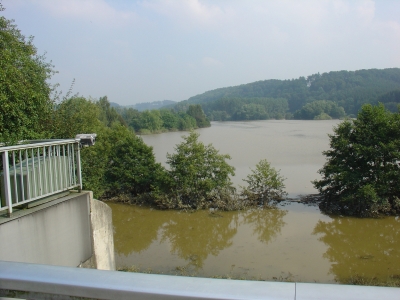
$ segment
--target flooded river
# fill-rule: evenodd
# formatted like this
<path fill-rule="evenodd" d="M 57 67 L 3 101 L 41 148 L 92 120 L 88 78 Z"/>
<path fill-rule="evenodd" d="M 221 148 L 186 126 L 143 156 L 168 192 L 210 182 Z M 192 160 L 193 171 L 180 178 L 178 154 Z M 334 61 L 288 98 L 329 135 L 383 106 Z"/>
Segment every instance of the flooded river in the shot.
<path fill-rule="evenodd" d="M 318 207 L 291 202 L 287 202 L 272 210 L 253 210 L 242 212 L 199 211 L 191 213 L 174 211 L 160 211 L 141 207 L 110 203 L 113 213 L 115 251 L 117 267 L 133 267 L 147 272 L 167 274 L 180 274 L 193 276 L 333 283 L 346 282 L 352 278 L 362 277 L 384 281 L 400 278 L 400 217 L 390 217 L 379 219 L 363 219 L 343 217 L 333 217 L 321 214 Z M 200 130 L 202 141 L 213 144 L 220 152 L 232 155 L 231 164 L 236 167 L 236 176 L 233 180 L 235 184 L 242 184 L 241 180 L 249 173 L 249 167 L 254 166 L 260 159 L 267 158 L 286 178 L 287 190 L 291 196 L 316 192 L 309 181 L 318 178 L 317 170 L 325 163 L 321 151 L 328 149 L 329 141 L 327 134 L 338 121 L 261 121 L 237 123 L 213 123 L 213 127 Z M 180 142 L 183 132 L 144 136 L 145 143 L 153 146 L 158 161 L 165 162 L 166 152 L 172 153 L 174 145 Z"/>

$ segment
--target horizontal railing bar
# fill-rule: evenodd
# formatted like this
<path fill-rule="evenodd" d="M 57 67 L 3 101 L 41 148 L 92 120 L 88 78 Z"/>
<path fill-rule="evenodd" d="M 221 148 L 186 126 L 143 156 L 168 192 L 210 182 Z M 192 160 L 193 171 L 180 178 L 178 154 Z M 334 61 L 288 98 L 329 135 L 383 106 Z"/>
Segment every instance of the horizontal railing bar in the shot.
<path fill-rule="evenodd" d="M 399 299 L 400 289 L 392 287 L 361 286 L 332 284 L 252 281 L 203 278 L 108 271 L 34 264 L 0 261 L 0 296 L 9 296 L 18 297 L 18 291 L 29 293 L 39 293 L 62 296 L 62 299 L 78 297 L 83 297 L 91 299 L 222 299 L 252 299 L 301 300 L 318 299 L 331 300 L 335 299 L 352 300 Z"/>
<path fill-rule="evenodd" d="M 75 297 L 82 297 L 100 299 L 219 299 L 262 299 L 293 300 L 295 296 L 295 283 L 267 282 L 200 278 L 191 277 L 160 275 L 133 273 L 53 266 L 0 261 L 0 289 L 52 294 Z"/>
<path fill-rule="evenodd" d="M 79 143 L 79 140 L 71 139 L 64 139 L 62 140 L 49 140 L 37 143 L 35 143 L 16 145 L 10 146 L 0 147 L 0 153 L 6 151 L 11 151 L 25 149 L 37 148 L 45 146 L 59 145 L 66 144 L 72 144 Z"/>
<path fill-rule="evenodd" d="M 8 206 L 1 206 L 0 209 L 0 211 L 7 210 L 8 208 Z"/>

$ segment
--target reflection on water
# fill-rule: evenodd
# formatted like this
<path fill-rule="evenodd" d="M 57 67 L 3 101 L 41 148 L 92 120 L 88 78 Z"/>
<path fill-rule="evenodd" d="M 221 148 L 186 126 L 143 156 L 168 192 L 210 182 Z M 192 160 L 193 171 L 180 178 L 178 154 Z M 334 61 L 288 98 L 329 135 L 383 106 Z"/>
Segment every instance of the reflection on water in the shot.
<path fill-rule="evenodd" d="M 220 251 L 228 247 L 232 246 L 232 239 L 237 232 L 238 222 L 238 214 L 224 214 L 204 212 L 197 212 L 195 213 L 181 213 L 171 217 L 171 219 L 163 225 L 162 229 L 160 242 L 169 243 L 171 253 L 177 255 L 196 268 L 202 268 L 205 260 L 210 255 L 217 256 Z"/>
<path fill-rule="evenodd" d="M 324 255 L 331 263 L 330 271 L 338 282 L 346 282 L 349 278 L 360 276 L 370 278 L 376 278 L 383 281 L 390 280 L 390 278 L 400 278 L 400 250 L 399 246 L 400 238 L 400 218 L 390 217 L 382 219 L 373 219 L 341 218 L 337 217 L 328 222 L 320 221 L 316 224 L 314 234 L 323 234 L 320 240 L 326 244 L 328 248 Z"/>
<path fill-rule="evenodd" d="M 203 277 L 224 276 L 238 278 L 275 280 L 290 280 L 302 282 L 323 282 L 327 283 L 346 282 L 352 276 L 356 275 L 383 280 L 390 277 L 397 278 L 400 274 L 400 250 L 398 246 L 400 241 L 400 219 L 393 217 L 378 219 L 334 218 L 321 214 L 318 208 L 297 203 L 286 204 L 278 209 L 264 210 L 252 210 L 244 212 L 222 212 L 198 211 L 191 213 L 175 211 L 162 211 L 128 205 L 109 203 L 113 212 L 114 236 L 117 267 L 137 266 L 142 270 L 151 269 L 153 273 L 176 274 L 184 268 L 186 274 Z"/>
<path fill-rule="evenodd" d="M 253 236 L 256 236 L 260 242 L 267 243 L 274 237 L 281 232 L 281 228 L 285 225 L 283 218 L 287 213 L 287 211 L 281 209 L 259 210 L 255 209 L 240 213 L 242 214 L 243 222 L 244 224 L 248 224 L 252 227 L 253 231 Z"/>

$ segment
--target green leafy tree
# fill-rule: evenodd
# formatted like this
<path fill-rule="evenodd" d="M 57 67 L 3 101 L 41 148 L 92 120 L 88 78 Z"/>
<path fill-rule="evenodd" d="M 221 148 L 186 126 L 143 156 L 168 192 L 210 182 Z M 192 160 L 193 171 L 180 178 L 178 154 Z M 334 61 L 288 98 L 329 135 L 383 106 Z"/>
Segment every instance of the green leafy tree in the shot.
<path fill-rule="evenodd" d="M 108 138 L 112 135 L 112 130 L 100 121 L 101 110 L 97 104 L 93 101 L 88 100 L 82 97 L 74 97 L 64 100 L 55 106 L 53 114 L 53 127 L 52 138 L 74 138 L 76 134 L 85 133 L 97 133 L 97 138 L 95 146 L 81 149 L 82 174 L 83 188 L 89 190 L 93 191 L 95 197 L 99 198 L 104 194 L 107 189 L 105 178 L 105 174 L 108 164 L 112 146 Z"/>
<path fill-rule="evenodd" d="M 314 185 L 321 193 L 323 201 L 320 207 L 328 212 L 362 216 L 369 216 L 381 213 L 395 213 L 400 211 L 400 187 L 399 183 L 400 177 L 400 169 L 399 165 L 400 157 L 400 114 L 387 111 L 382 104 L 376 106 L 364 105 L 358 115 L 356 120 L 347 120 L 337 126 L 334 130 L 334 134 L 330 136 L 330 150 L 323 152 L 328 159 L 324 166 L 319 172 L 322 176 L 321 180 L 313 181 Z"/>
<path fill-rule="evenodd" d="M 88 100 L 83 97 L 74 97 L 72 98 L 66 99 L 54 107 L 53 116 L 53 138 L 63 138 L 65 139 L 74 138 L 77 134 L 97 132 L 102 124 L 100 120 L 101 113 L 100 109 L 95 102 Z"/>
<path fill-rule="evenodd" d="M 231 157 L 220 153 L 211 144 L 206 146 L 202 142 L 198 141 L 199 134 L 193 131 L 189 135 L 183 137 L 184 141 L 176 146 L 176 153 L 172 154 L 167 154 L 167 162 L 170 167 L 170 174 L 172 181 L 171 190 L 175 196 L 177 207 L 198 208 L 204 207 L 208 201 L 212 201 L 214 196 L 224 189 L 231 188 L 230 176 L 234 176 L 234 168 L 225 161 Z"/>
<path fill-rule="evenodd" d="M 118 122 L 124 125 L 126 125 L 126 123 L 124 119 L 117 111 L 114 107 L 111 107 L 110 103 L 108 100 L 107 96 L 103 96 L 105 97 L 100 97 L 96 104 L 99 107 L 100 111 L 100 116 L 99 118 L 103 124 L 107 126 L 107 127 L 111 127 L 111 126 L 114 122 Z"/>
<path fill-rule="evenodd" d="M 50 98 L 52 88 L 48 82 L 48 80 L 54 72 L 50 63 L 46 62 L 44 56 L 37 55 L 37 50 L 33 44 L 33 37 L 26 38 L 12 21 L 0 15 L 0 142 L 4 142 L 9 143 L 24 139 L 33 139 L 47 137 L 49 133 L 51 113 L 53 102 Z M 0 11 L 5 10 L 0 2 Z"/>
<path fill-rule="evenodd" d="M 179 119 L 178 115 L 170 110 L 165 109 L 161 109 L 160 112 L 161 118 L 163 122 L 163 127 L 169 130 L 177 130 L 179 125 Z"/>
<path fill-rule="evenodd" d="M 285 187 L 284 182 L 284 178 L 280 176 L 279 171 L 275 170 L 266 159 L 262 159 L 256 166 L 244 181 L 248 183 L 248 186 L 243 189 L 242 194 L 246 200 L 257 205 L 268 205 L 272 202 L 275 202 L 283 199 L 287 194 L 284 189 Z"/>
<path fill-rule="evenodd" d="M 111 135 L 108 137 L 111 148 L 107 169 L 105 173 L 105 178 L 108 189 L 107 194 L 113 196 L 120 194 L 130 194 L 134 196 L 139 194 L 151 192 L 159 180 L 159 177 L 164 175 L 164 168 L 158 163 L 156 163 L 152 147 L 146 145 L 140 137 L 135 136 L 133 132 L 124 126 L 116 123 L 112 127 Z"/>
<path fill-rule="evenodd" d="M 189 105 L 189 107 L 187 111 L 187 114 L 192 117 L 196 120 L 196 126 L 200 128 L 212 126 L 210 124 L 210 122 L 206 117 L 202 109 L 201 105 L 197 104 L 198 105 Z"/>
<path fill-rule="evenodd" d="M 193 129 L 197 127 L 196 120 L 191 116 L 186 113 L 182 112 L 179 112 L 178 114 L 179 118 L 179 122 L 178 127 L 179 130 L 189 130 Z"/>

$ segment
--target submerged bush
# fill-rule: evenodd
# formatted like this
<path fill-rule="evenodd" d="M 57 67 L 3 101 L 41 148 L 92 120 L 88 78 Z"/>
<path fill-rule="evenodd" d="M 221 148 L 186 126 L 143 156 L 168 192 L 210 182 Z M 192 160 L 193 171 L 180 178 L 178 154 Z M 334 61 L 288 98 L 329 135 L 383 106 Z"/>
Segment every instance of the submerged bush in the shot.
<path fill-rule="evenodd" d="M 250 206 L 267 206 L 283 199 L 287 194 L 284 189 L 285 187 L 284 182 L 284 178 L 280 176 L 279 172 L 274 169 L 266 159 L 260 161 L 244 181 L 248 183 L 247 187 L 243 188 L 241 194 L 243 198 L 248 204 Z"/>
<path fill-rule="evenodd" d="M 400 158 L 400 114 L 387 111 L 383 105 L 376 106 L 364 105 L 359 113 L 356 120 L 347 120 L 338 125 L 334 130 L 334 134 L 330 136 L 330 150 L 323 152 L 328 160 L 319 172 L 322 176 L 321 180 L 313 181 L 314 185 L 320 192 L 323 198 L 320 208 L 327 213 L 331 213 L 361 216 L 375 216 L 381 214 L 395 214 L 400 212 L 399 200 L 400 194 L 400 168 L 399 164 Z"/>
<path fill-rule="evenodd" d="M 229 155 L 220 154 L 212 145 L 205 145 L 198 140 L 199 134 L 193 131 L 189 135 L 183 137 L 184 141 L 176 146 L 176 152 L 172 154 L 167 154 L 167 162 L 170 167 L 169 173 L 170 177 L 170 185 L 167 198 L 177 207 L 182 208 L 201 208 L 207 206 L 207 202 L 211 202 L 216 194 L 222 193 L 223 190 L 231 188 L 232 184 L 229 177 L 234 175 L 234 168 L 225 161 L 231 158 Z"/>
<path fill-rule="evenodd" d="M 238 193 L 232 185 L 230 177 L 234 175 L 234 168 L 225 161 L 231 159 L 229 155 L 220 154 L 212 145 L 205 145 L 198 140 L 200 134 L 192 132 L 187 136 L 183 136 L 183 142 L 175 147 L 176 152 L 172 154 L 167 154 L 167 161 L 171 169 L 163 171 L 164 176 L 156 176 L 151 190 L 121 197 L 121 201 L 126 202 L 129 197 L 130 203 L 150 205 L 163 209 L 184 209 L 188 210 L 213 208 L 223 210 L 241 210 L 253 207 L 270 207 L 285 197 L 284 184 L 284 179 L 270 164 L 267 160 L 261 160 L 244 181 L 248 182 L 248 187 L 244 187 L 242 191 Z"/>

